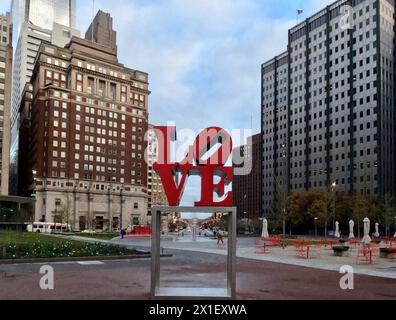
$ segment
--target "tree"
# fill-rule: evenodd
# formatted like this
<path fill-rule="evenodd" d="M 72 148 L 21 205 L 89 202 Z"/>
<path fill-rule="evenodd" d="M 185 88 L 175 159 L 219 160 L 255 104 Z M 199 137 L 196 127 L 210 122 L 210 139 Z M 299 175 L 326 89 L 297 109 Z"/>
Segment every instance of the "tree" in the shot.
<path fill-rule="evenodd" d="M 358 238 L 360 238 L 360 223 L 365 217 L 369 215 L 368 208 L 369 210 L 369 203 L 367 197 L 359 193 L 355 193 L 352 197 L 352 207 L 353 217 L 356 222 L 357 222 L 358 228 Z"/>
<path fill-rule="evenodd" d="M 396 209 L 394 206 L 394 200 L 389 194 L 385 194 L 383 201 L 382 215 L 382 219 L 385 225 L 385 233 L 386 237 L 390 236 L 390 226 L 393 221 L 394 221 L 396 214 Z"/>
<path fill-rule="evenodd" d="M 34 220 L 34 218 L 32 218 L 33 214 L 33 213 L 23 207 L 18 208 L 15 213 L 15 218 L 17 225 L 17 231 L 22 231 L 21 228 L 22 225 L 27 222 L 30 221 Z"/>
<path fill-rule="evenodd" d="M 271 211 L 271 217 L 277 226 L 282 225 L 283 233 L 284 235 L 285 233 L 285 222 L 287 218 L 288 193 L 288 191 L 285 184 L 280 181 L 279 177 L 275 177 L 274 180 L 276 188 L 275 196 L 274 198 L 274 202 Z"/>
<path fill-rule="evenodd" d="M 325 236 L 326 239 L 327 235 L 327 223 L 329 216 L 329 211 L 328 209 L 329 203 L 327 195 L 324 196 L 315 200 L 314 200 L 308 210 L 308 211 L 313 219 L 317 217 L 318 219 L 323 220 L 324 224 Z"/>
<path fill-rule="evenodd" d="M 297 230 L 306 231 L 307 227 L 311 225 L 314 217 L 312 210 L 310 211 L 309 209 L 312 205 L 314 201 L 321 198 L 321 193 L 317 191 L 313 190 L 306 191 L 302 190 L 303 191 L 298 191 L 291 194 L 288 200 L 287 208 L 288 214 L 288 220 L 296 226 Z"/>
<path fill-rule="evenodd" d="M 69 225 L 70 219 L 72 217 L 73 213 L 73 209 L 69 195 L 68 193 L 66 196 L 65 202 L 55 208 L 54 221 L 56 223 L 65 224 Z"/>

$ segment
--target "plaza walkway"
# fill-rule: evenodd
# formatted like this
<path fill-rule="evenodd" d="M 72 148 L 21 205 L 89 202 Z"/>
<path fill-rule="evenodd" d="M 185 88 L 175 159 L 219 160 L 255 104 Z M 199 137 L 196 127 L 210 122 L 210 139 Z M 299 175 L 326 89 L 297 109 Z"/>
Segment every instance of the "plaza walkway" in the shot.
<path fill-rule="evenodd" d="M 284 264 L 339 272 L 341 266 L 348 265 L 352 266 L 356 274 L 366 275 L 387 278 L 396 279 L 396 259 L 380 259 L 379 262 L 371 265 L 367 264 L 357 264 L 357 249 L 353 249 L 348 257 L 338 257 L 334 256 L 330 246 L 321 249 L 319 253 L 312 258 L 308 259 L 304 259 L 297 257 L 293 246 L 289 246 L 284 249 L 277 247 L 270 247 L 268 253 L 256 253 L 258 249 L 254 247 L 254 238 L 238 238 L 237 243 L 237 257 L 240 258 L 271 262 Z M 198 237 L 197 241 L 193 241 L 189 235 L 173 240 L 161 241 L 161 247 L 166 254 L 166 250 L 179 250 L 226 255 L 227 253 L 227 242 L 225 238 L 225 245 L 217 245 L 217 240 L 204 237 Z M 102 242 L 118 244 L 130 247 L 146 250 L 150 250 L 151 246 L 151 239 L 147 237 L 131 237 L 121 240 L 117 238 L 109 241 L 102 240 Z M 86 240 L 86 239 L 74 237 L 79 240 Z"/>

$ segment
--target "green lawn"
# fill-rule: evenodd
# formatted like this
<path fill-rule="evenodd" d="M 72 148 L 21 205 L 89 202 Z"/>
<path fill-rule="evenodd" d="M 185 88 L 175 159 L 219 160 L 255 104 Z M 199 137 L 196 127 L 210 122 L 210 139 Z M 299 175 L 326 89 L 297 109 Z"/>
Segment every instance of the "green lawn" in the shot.
<path fill-rule="evenodd" d="M 120 246 L 95 243 L 88 243 L 76 241 L 71 241 L 42 234 L 30 233 L 0 232 L 0 259 L 19 259 L 42 258 L 76 257 L 109 256 L 131 255 L 136 254 L 136 251 Z"/>
<path fill-rule="evenodd" d="M 57 244 L 63 243 L 65 241 L 62 239 L 53 237 L 46 235 L 34 233 L 30 233 L 24 232 L 25 233 L 9 232 L 0 232 L 0 247 L 7 245 L 12 242 L 14 244 L 24 244 L 33 243 L 37 241 L 42 241 L 46 243 L 50 243 Z"/>
<path fill-rule="evenodd" d="M 119 233 L 75 233 L 74 235 L 76 236 L 90 238 L 95 239 L 106 240 L 110 240 L 114 238 L 119 236 Z"/>

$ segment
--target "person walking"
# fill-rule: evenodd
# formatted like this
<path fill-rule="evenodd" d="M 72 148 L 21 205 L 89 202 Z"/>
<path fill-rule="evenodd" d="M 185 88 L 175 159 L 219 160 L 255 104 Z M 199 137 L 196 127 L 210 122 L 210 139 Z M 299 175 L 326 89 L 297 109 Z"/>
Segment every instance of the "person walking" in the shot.
<path fill-rule="evenodd" d="M 120 233 L 121 239 L 124 239 L 125 233 L 126 235 L 125 229 L 121 229 Z"/>
<path fill-rule="evenodd" d="M 217 245 L 219 245 L 221 241 L 221 244 L 224 244 L 224 242 L 223 238 L 224 234 L 221 228 L 220 228 L 217 233 Z"/>

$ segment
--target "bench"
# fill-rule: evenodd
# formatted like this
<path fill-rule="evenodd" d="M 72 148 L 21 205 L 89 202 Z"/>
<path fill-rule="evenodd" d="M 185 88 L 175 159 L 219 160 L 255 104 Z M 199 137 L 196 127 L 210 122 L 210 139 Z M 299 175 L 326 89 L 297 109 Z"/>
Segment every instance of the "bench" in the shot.
<path fill-rule="evenodd" d="M 296 255 L 298 258 L 311 259 L 309 258 L 319 257 L 320 253 L 321 246 L 320 244 L 312 245 L 307 241 L 302 240 L 296 240 L 292 242 L 295 250 Z"/>
<path fill-rule="evenodd" d="M 363 246 L 358 249 L 357 259 L 356 263 L 358 264 L 362 262 L 372 265 L 371 264 L 378 262 L 378 260 L 380 256 L 380 248 L 378 247 L 369 247 Z"/>

